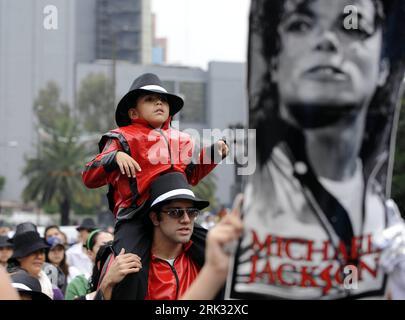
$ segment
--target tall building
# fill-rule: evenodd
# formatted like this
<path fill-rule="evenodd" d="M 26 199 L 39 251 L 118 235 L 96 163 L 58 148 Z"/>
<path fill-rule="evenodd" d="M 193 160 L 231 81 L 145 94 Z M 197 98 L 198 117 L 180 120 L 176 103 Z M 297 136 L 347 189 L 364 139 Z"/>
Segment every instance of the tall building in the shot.
<path fill-rule="evenodd" d="M 0 200 L 20 201 L 22 191 L 27 182 L 22 176 L 22 170 L 25 165 L 25 158 L 35 154 L 38 134 L 33 111 L 33 103 L 40 89 L 45 87 L 48 81 L 55 81 L 61 89 L 61 100 L 71 103 L 74 99 L 74 85 L 76 53 L 76 5 L 82 1 L 74 0 L 56 0 L 52 1 L 54 11 L 50 13 L 44 13 L 45 8 L 49 5 L 49 0 L 0 0 L 0 175 L 6 178 L 4 189 L 0 196 Z M 55 29 L 46 27 L 44 23 L 51 13 L 58 19 L 53 21 Z"/>
<path fill-rule="evenodd" d="M 115 58 L 110 55 L 115 52 L 116 67 L 115 78 L 117 100 L 125 94 L 135 77 L 144 72 L 158 73 L 168 90 L 182 96 L 185 101 L 185 107 L 178 117 L 181 129 L 192 128 L 201 131 L 210 128 L 225 129 L 229 126 L 238 122 L 246 123 L 245 64 L 212 62 L 207 71 L 197 68 L 157 66 L 150 66 L 153 36 L 149 0 L 0 0 L 0 176 L 7 177 L 4 189 L 0 195 L 0 201 L 20 201 L 22 191 L 27 182 L 21 175 L 27 157 L 35 155 L 38 132 L 33 111 L 33 103 L 39 92 L 50 81 L 55 81 L 61 90 L 61 100 L 71 106 L 75 106 L 75 95 L 82 79 L 90 73 L 102 72 L 111 78 L 113 61 L 103 60 Z M 230 204 L 234 168 L 230 165 L 223 165 L 216 169 L 218 190 L 217 197 L 224 203 Z M 43 9 L 50 3 L 57 9 L 57 28 L 49 30 L 44 27 L 44 20 L 47 16 Z M 102 34 L 111 35 L 112 30 L 117 34 L 114 51 L 111 37 Z M 115 29 L 107 29 L 109 22 Z"/>
<path fill-rule="evenodd" d="M 123 60 L 139 64 L 150 64 L 152 60 L 152 26 L 150 0 L 97 0 L 96 5 L 96 59 Z"/>
<path fill-rule="evenodd" d="M 167 38 L 158 38 L 156 32 L 156 15 L 152 14 L 152 31 L 153 37 L 152 58 L 152 63 L 155 64 L 163 64 L 167 63 Z"/>

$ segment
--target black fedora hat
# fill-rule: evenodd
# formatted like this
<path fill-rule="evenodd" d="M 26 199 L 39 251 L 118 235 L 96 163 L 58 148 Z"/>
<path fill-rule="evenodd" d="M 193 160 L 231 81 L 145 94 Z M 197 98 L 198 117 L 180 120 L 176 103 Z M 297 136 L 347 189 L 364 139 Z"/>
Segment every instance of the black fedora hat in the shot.
<path fill-rule="evenodd" d="M 195 207 L 200 210 L 209 206 L 209 201 L 198 199 L 195 195 L 183 174 L 179 172 L 171 172 L 158 177 L 152 182 L 150 190 L 150 210 L 157 206 L 172 200 L 189 200 L 193 201 Z"/>
<path fill-rule="evenodd" d="M 7 247 L 12 248 L 13 246 L 13 244 L 9 241 L 10 239 L 6 236 L 0 236 L 0 248 L 4 248 Z"/>
<path fill-rule="evenodd" d="M 84 218 L 82 222 L 76 229 L 77 231 L 84 230 L 92 231 L 96 229 L 97 229 L 96 225 L 93 219 L 91 218 Z"/>
<path fill-rule="evenodd" d="M 37 228 L 35 224 L 30 222 L 25 222 L 17 225 L 16 228 L 15 234 L 19 234 L 22 233 L 29 231 L 37 231 Z"/>
<path fill-rule="evenodd" d="M 49 245 L 45 241 L 45 239 L 40 237 L 39 233 L 35 231 L 26 231 L 26 232 L 15 234 L 12 239 L 13 241 L 14 251 L 11 259 L 13 259 L 25 257 L 36 251 L 43 249 L 49 248 Z"/>
<path fill-rule="evenodd" d="M 136 101 L 139 96 L 144 94 L 153 93 L 158 93 L 163 95 L 167 98 L 170 108 L 170 115 L 174 116 L 173 115 L 180 111 L 184 104 L 184 102 L 182 98 L 176 95 L 167 92 L 158 76 L 152 73 L 145 73 L 135 79 L 128 92 L 120 101 L 117 106 L 116 112 L 115 114 L 116 122 L 119 127 L 130 125 L 131 121 L 128 115 L 128 109 L 135 107 Z"/>
<path fill-rule="evenodd" d="M 20 271 L 11 275 L 12 285 L 19 293 L 23 293 L 30 296 L 34 300 L 53 300 L 42 292 L 41 284 L 40 284 L 39 280 L 34 277 L 30 276 L 29 274 L 24 271 Z"/>

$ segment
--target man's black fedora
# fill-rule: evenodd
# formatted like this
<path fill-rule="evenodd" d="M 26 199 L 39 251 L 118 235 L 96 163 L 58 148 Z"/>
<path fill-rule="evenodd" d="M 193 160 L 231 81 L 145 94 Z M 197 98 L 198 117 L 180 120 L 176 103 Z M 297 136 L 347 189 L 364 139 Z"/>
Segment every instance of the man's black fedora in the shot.
<path fill-rule="evenodd" d="M 209 201 L 198 199 L 195 195 L 183 174 L 179 172 L 171 172 L 158 177 L 152 182 L 150 190 L 150 210 L 157 206 L 169 201 L 174 200 L 189 200 L 193 201 L 195 207 L 200 210 L 209 206 Z"/>
<path fill-rule="evenodd" d="M 167 98 L 170 108 L 170 115 L 174 116 L 173 115 L 180 111 L 184 104 L 184 102 L 182 98 L 176 95 L 167 92 L 167 91 L 163 86 L 161 81 L 157 75 L 150 73 L 145 73 L 135 79 L 128 92 L 120 101 L 117 106 L 115 116 L 117 125 L 120 127 L 126 126 L 131 124 L 131 121 L 128 115 L 128 109 L 135 107 L 137 98 L 141 95 L 153 93 L 158 93 L 165 96 Z"/>
<path fill-rule="evenodd" d="M 7 247 L 12 248 L 13 246 L 11 242 L 10 242 L 8 237 L 6 236 L 0 236 L 0 248 L 4 248 Z"/>
<path fill-rule="evenodd" d="M 22 293 L 30 296 L 32 300 L 50 300 L 52 299 L 41 291 L 41 286 L 39 280 L 34 277 L 30 276 L 29 274 L 24 271 L 20 271 L 11 275 L 12 285 L 20 294 Z"/>
<path fill-rule="evenodd" d="M 45 241 L 45 239 L 40 237 L 39 233 L 35 231 L 27 231 L 20 233 L 16 233 L 12 239 L 14 248 L 14 251 L 11 259 L 21 258 L 30 255 L 30 254 L 39 250 L 49 248 L 49 245 Z"/>
<path fill-rule="evenodd" d="M 93 219 L 91 218 L 84 218 L 82 222 L 76 229 L 78 231 L 84 230 L 88 230 L 89 232 L 94 230 L 97 229 L 96 225 Z"/>

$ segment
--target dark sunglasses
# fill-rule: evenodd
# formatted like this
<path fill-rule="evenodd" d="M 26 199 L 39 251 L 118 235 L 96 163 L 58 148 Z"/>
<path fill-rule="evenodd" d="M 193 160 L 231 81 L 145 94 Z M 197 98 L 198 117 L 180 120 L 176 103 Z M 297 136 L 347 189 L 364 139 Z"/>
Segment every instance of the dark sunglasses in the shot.
<path fill-rule="evenodd" d="M 196 208 L 170 208 L 166 209 L 162 209 L 161 212 L 167 213 L 170 217 L 174 218 L 179 219 L 183 217 L 185 212 L 186 212 L 189 218 L 192 219 L 196 219 L 200 212 L 200 210 Z"/>

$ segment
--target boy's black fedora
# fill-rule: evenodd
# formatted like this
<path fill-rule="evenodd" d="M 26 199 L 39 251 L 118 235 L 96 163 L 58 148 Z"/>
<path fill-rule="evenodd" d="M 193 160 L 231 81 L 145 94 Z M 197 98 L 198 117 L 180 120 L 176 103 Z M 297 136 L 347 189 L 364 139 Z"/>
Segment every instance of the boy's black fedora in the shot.
<path fill-rule="evenodd" d="M 169 201 L 174 200 L 189 200 L 193 201 L 195 207 L 200 210 L 209 206 L 209 201 L 198 199 L 194 194 L 187 181 L 185 177 L 182 173 L 178 172 L 171 172 L 158 177 L 152 182 L 150 190 L 150 210 Z"/>
<path fill-rule="evenodd" d="M 11 259 L 13 259 L 25 257 L 39 250 L 49 248 L 49 245 L 45 241 L 45 239 L 41 238 L 38 232 L 34 231 L 26 231 L 26 232 L 15 234 L 12 240 L 13 240 L 14 251 Z"/>
<path fill-rule="evenodd" d="M 182 98 L 176 95 L 167 92 L 167 91 L 163 86 L 161 81 L 157 75 L 150 73 L 145 73 L 135 79 L 128 92 L 120 101 L 117 106 L 115 116 L 117 125 L 120 127 L 126 126 L 131 124 L 131 121 L 128 115 L 128 110 L 136 106 L 136 101 L 139 96 L 144 94 L 153 93 L 158 93 L 163 95 L 167 98 L 170 108 L 170 115 L 174 116 L 173 115 L 180 111 L 184 104 L 184 102 Z"/>

